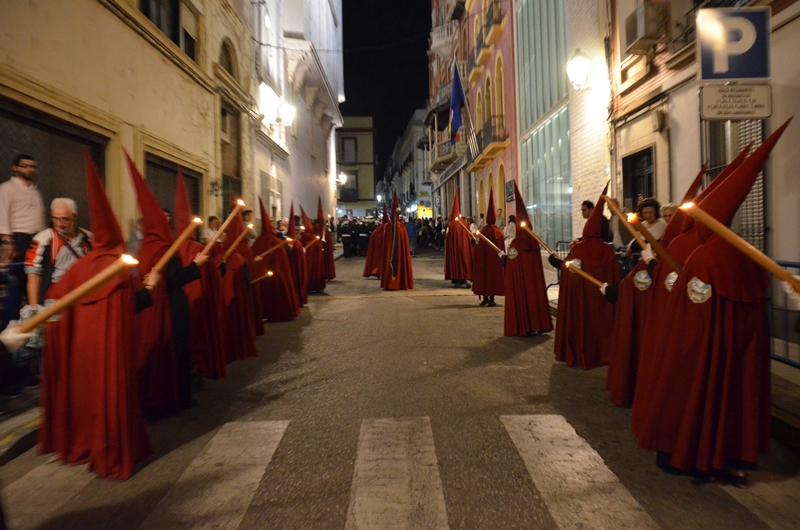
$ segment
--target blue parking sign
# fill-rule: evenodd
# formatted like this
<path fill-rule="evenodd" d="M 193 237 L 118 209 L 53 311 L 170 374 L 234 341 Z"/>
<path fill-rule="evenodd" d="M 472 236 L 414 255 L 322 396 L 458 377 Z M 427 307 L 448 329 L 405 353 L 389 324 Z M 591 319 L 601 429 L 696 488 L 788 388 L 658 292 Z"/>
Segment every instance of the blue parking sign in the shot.
<path fill-rule="evenodd" d="M 739 80 L 770 79 L 770 7 L 754 7 L 752 8 L 714 8 L 698 10 L 696 25 L 698 53 L 701 64 L 701 80 Z"/>

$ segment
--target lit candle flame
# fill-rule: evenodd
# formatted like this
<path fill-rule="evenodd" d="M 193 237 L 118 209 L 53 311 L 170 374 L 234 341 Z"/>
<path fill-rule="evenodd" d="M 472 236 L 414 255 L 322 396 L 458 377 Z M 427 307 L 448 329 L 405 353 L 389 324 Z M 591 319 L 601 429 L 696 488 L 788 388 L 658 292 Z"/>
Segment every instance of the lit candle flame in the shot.
<path fill-rule="evenodd" d="M 688 202 L 681 205 L 680 209 L 686 210 L 691 209 L 694 205 L 694 203 L 692 202 Z"/>
<path fill-rule="evenodd" d="M 247 226 L 247 228 L 252 230 L 254 226 L 252 223 L 249 223 Z"/>
<path fill-rule="evenodd" d="M 245 206 L 245 204 L 243 200 L 239 199 L 238 198 L 237 203 L 240 206 Z"/>
<path fill-rule="evenodd" d="M 316 236 L 316 239 L 318 240 L 321 238 L 318 236 Z"/>
<path fill-rule="evenodd" d="M 196 217 L 193 220 L 194 223 L 198 224 L 202 224 L 202 220 L 200 218 Z"/>
<path fill-rule="evenodd" d="M 267 271 L 267 276 L 273 276 L 274 273 L 271 271 Z"/>
<path fill-rule="evenodd" d="M 293 242 L 293 239 L 289 237 L 287 237 L 286 240 L 291 242 L 292 240 Z"/>
<path fill-rule="evenodd" d="M 627 215 L 627 219 L 629 223 L 634 223 L 638 222 L 638 215 L 635 213 L 630 213 Z"/>
<path fill-rule="evenodd" d="M 138 265 L 139 261 L 134 258 L 130 255 L 124 253 L 121 257 L 124 263 L 128 266 L 134 266 Z"/>
<path fill-rule="evenodd" d="M 570 267 L 572 263 L 571 261 L 566 261 L 565 263 L 565 267 L 567 268 L 571 268 Z"/>
<path fill-rule="evenodd" d="M 525 221 L 521 221 L 520 224 L 523 228 L 524 227 L 526 226 L 526 222 Z"/>

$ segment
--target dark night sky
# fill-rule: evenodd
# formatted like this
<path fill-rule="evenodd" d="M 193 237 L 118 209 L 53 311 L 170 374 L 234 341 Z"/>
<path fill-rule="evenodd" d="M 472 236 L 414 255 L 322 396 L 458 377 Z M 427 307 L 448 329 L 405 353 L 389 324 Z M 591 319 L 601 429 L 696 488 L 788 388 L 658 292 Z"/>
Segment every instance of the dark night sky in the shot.
<path fill-rule="evenodd" d="M 428 66 L 427 54 L 431 15 L 431 0 L 343 0 L 344 77 L 346 102 L 340 106 L 343 116 L 373 116 L 377 134 L 378 178 L 382 178 L 386 164 L 397 139 L 403 132 L 415 109 L 425 107 L 428 96 Z"/>

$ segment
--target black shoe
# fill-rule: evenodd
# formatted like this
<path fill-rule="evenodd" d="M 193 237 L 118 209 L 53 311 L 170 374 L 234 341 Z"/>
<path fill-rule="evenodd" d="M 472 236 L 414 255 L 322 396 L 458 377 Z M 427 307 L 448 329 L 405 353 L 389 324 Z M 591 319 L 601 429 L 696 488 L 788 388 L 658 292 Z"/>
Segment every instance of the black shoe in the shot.
<path fill-rule="evenodd" d="M 487 305 L 490 307 L 494 307 L 498 305 L 493 301 L 489 301 L 489 303 Z"/>
<path fill-rule="evenodd" d="M 489 304 L 489 302 L 488 298 L 483 298 L 479 305 L 481 306 L 485 306 Z"/>

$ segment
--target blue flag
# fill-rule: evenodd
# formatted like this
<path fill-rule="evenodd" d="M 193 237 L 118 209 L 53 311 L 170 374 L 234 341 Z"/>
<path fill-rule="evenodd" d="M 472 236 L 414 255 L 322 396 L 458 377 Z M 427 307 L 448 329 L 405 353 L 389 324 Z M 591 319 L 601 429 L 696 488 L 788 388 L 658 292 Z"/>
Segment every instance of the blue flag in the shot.
<path fill-rule="evenodd" d="M 452 145 L 460 140 L 458 132 L 462 125 L 461 108 L 465 103 L 465 98 L 457 66 L 455 66 L 452 84 L 450 107 L 450 118 L 449 131 Z"/>

